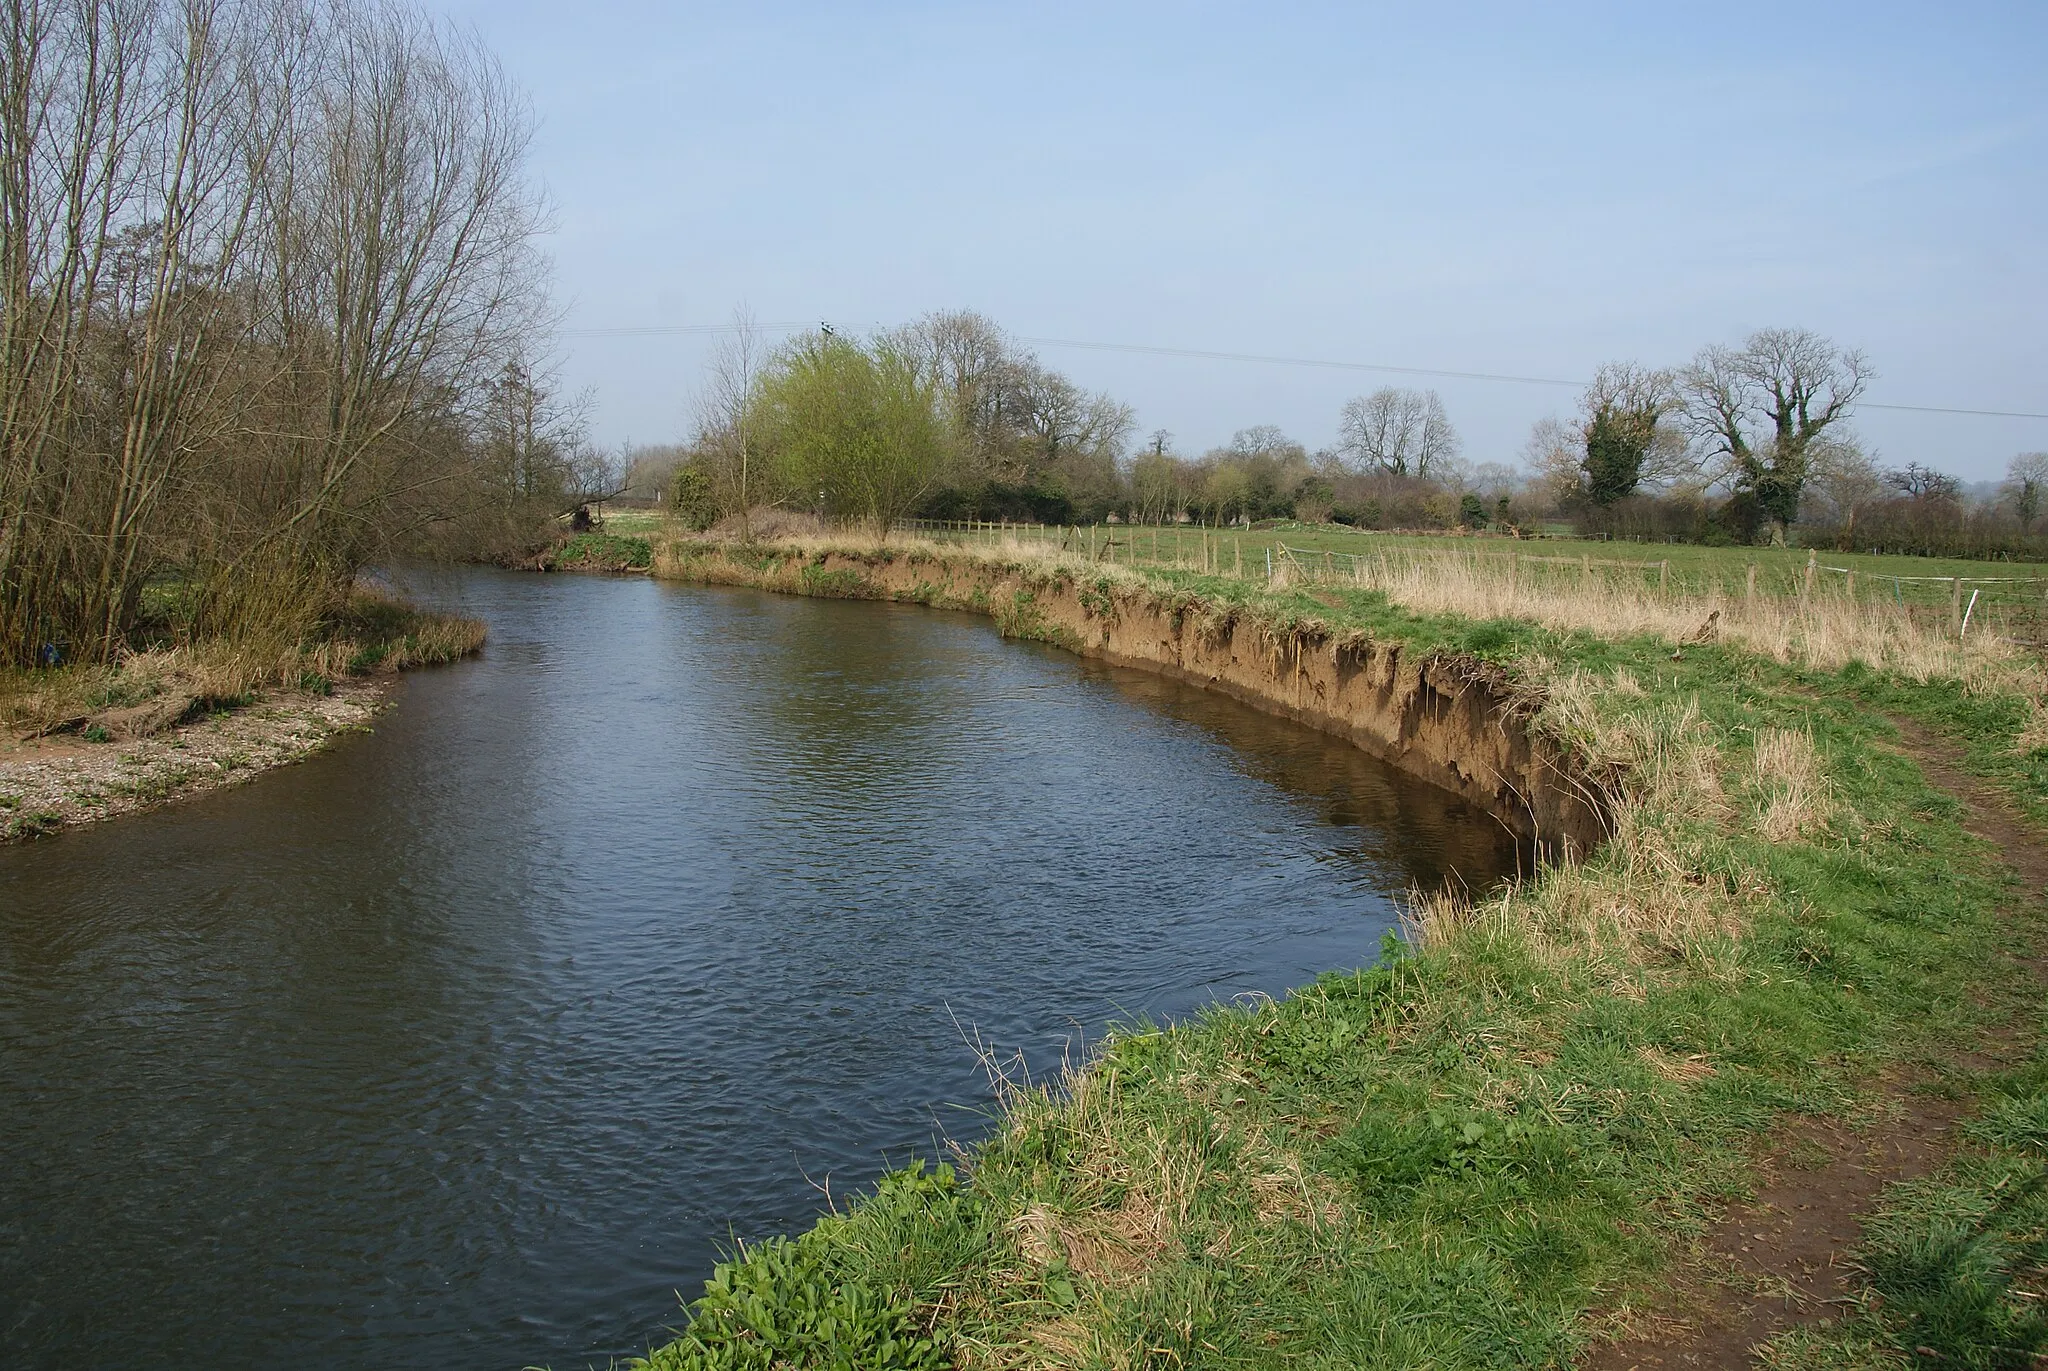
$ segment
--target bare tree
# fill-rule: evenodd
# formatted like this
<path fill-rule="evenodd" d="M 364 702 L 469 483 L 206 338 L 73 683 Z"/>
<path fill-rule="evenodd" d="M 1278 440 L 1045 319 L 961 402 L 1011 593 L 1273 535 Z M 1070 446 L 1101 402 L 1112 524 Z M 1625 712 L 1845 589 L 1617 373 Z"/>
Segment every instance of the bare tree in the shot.
<path fill-rule="evenodd" d="M 1768 329 L 1752 334 L 1740 351 L 1710 346 L 1677 374 L 1677 388 L 1687 426 L 1704 451 L 1713 479 L 1723 479 L 1755 498 L 1761 511 L 1783 531 L 1796 517 L 1810 449 L 1819 436 L 1843 422 L 1875 373 L 1865 357 L 1807 330 Z"/>
<path fill-rule="evenodd" d="M 1459 454 L 1461 444 L 1437 393 L 1387 387 L 1346 402 L 1340 415 L 1340 452 L 1364 467 L 1391 475 L 1427 478 Z"/>
<path fill-rule="evenodd" d="M 731 328 L 713 354 L 707 385 L 700 406 L 700 445 L 711 461 L 714 500 L 720 508 L 738 511 L 742 541 L 751 541 L 751 511 L 759 496 L 761 474 L 755 419 L 758 384 L 768 354 L 752 311 L 742 304 L 734 309 Z"/>
<path fill-rule="evenodd" d="M 0 661 L 114 653 L 130 626 L 147 579 L 167 564 L 196 575 L 200 612 L 215 628 L 296 634 L 407 521 L 431 516 L 434 499 L 466 474 L 502 368 L 546 322 L 544 271 L 530 244 L 540 216 L 523 167 L 529 121 L 522 101 L 483 50 L 394 0 L 5 0 L 0 3 Z"/>
<path fill-rule="evenodd" d="M 1961 499 L 1961 483 L 1956 477 L 1916 462 L 1909 462 L 1905 467 L 1886 471 L 1883 476 L 1884 484 L 1911 500 L 1930 503 L 1955 504 Z"/>
<path fill-rule="evenodd" d="M 1871 458 L 1852 439 L 1829 436 L 1816 441 L 1808 450 L 1808 493 L 1822 505 L 1821 513 L 1838 528 L 1837 541 L 1845 549 L 1853 546 L 1857 518 L 1867 507 L 1884 497 L 1887 485 Z"/>
<path fill-rule="evenodd" d="M 1530 473 L 1531 484 L 1541 490 L 1552 509 L 1568 509 L 1584 497 L 1583 436 L 1576 426 L 1554 416 L 1547 416 L 1534 424 L 1521 452 L 1522 463 Z"/>

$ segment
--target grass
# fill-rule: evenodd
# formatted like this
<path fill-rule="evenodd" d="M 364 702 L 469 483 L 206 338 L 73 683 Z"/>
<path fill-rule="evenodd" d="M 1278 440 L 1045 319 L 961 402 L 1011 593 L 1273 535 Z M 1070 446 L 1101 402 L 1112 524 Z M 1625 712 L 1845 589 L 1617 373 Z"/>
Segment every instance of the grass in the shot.
<path fill-rule="evenodd" d="M 1847 1316 L 1773 1340 L 1764 1364 L 1783 1371 L 1811 1368 L 1945 1366 L 1991 1371 L 2039 1366 L 2048 1353 L 2048 1054 L 2038 1054 L 2021 1069 L 1996 1075 L 1984 1085 L 1981 1109 L 1964 1127 L 1966 1146 L 1938 1174 L 1895 1187 L 1866 1226 L 1867 1237 L 1855 1257 L 1868 1285 Z"/>
<path fill-rule="evenodd" d="M 543 570 L 620 571 L 645 570 L 652 566 L 653 546 L 645 537 L 625 536 L 610 532 L 589 532 L 570 536 L 542 557 Z"/>
<path fill-rule="evenodd" d="M 1478 904 L 1426 896 L 1376 967 L 1334 971 L 1277 1002 L 1215 1008 L 1180 1023 L 1122 1025 L 1080 1069 L 1049 1083 L 1004 1076 L 989 1133 L 944 1171 L 901 1174 L 798 1238 L 734 1253 L 681 1336 L 642 1363 L 652 1368 L 933 1364 L 981 1367 L 1549 1366 L 1626 1327 L 1718 1205 L 1745 1192 L 1755 1140 L 1786 1110 L 1871 1123 L 1879 1067 L 1931 1063 L 2037 1002 L 2039 989 L 2000 950 L 2039 933 L 2036 906 L 2013 895 L 1996 858 L 1902 753 L 1882 708 L 1912 713 L 1968 738 L 1974 763 L 2020 793 L 2044 772 L 2040 665 L 1995 643 L 1916 635 L 1912 620 L 1809 605 L 1800 620 L 1700 638 L 1594 595 L 1502 603 L 1497 582 L 1266 585 L 1184 571 L 1109 567 L 1000 548 L 979 555 L 1035 577 L 1067 576 L 1111 609 L 1120 597 L 1155 596 L 1194 616 L 1249 616 L 1283 635 L 1306 627 L 1493 661 L 1534 704 L 1533 722 L 1612 779 L 1616 837 L 1598 852 Z M 2040 1168 L 2016 1123 L 1997 1145 L 2019 1157 L 1886 1199 L 1897 1220 L 1871 1247 L 1871 1289 L 1992 1292 L 1927 1296 L 1950 1348 L 2022 1346 L 2038 1245 L 2034 1209 L 2004 1203 Z M 1773 1352 L 1791 1366 L 1893 1357 L 1935 1319 L 1894 1292 L 1831 1343 L 1787 1341 Z M 877 557 L 964 555 L 842 542 L 745 551 L 762 573 Z M 2030 1075 L 1992 1118 L 2035 1119 Z M 1934 1221 L 1959 1255 L 1928 1257 Z M 663 564 L 688 573 L 687 548 Z"/>
<path fill-rule="evenodd" d="M 1516 553 L 1562 561 L 1525 564 L 1524 575 L 1561 582 L 1579 577 L 1578 559 L 1590 561 L 1600 582 L 1647 587 L 1660 579 L 1656 568 L 1601 569 L 1602 562 L 1669 563 L 1662 589 L 1686 597 L 1746 597 L 1750 566 L 1756 567 L 1756 593 L 1767 598 L 1796 598 L 1803 587 L 1810 549 L 1787 547 L 1716 547 L 1694 544 L 1620 542 L 1545 535 L 1524 540 L 1497 534 L 1372 532 L 1336 524 L 1287 524 L 1247 530 L 1204 530 L 1196 526 L 1103 525 L 1073 529 L 1023 529 L 958 536 L 965 544 L 998 545 L 1022 538 L 1033 544 L 1102 553 L 1120 561 L 1201 566 L 1205 537 L 1211 559 L 1255 573 L 1263 569 L 1267 553 L 1283 545 L 1298 552 L 1428 563 L 1445 558 L 1500 560 Z M 1820 550 L 1813 554 L 1822 567 L 1855 571 L 1854 584 L 1842 572 L 1820 571 L 1815 584 L 1830 593 L 1917 609 L 1946 622 L 1953 588 L 1930 578 L 1965 577 L 1964 601 L 1972 589 L 1980 590 L 1978 614 L 1988 611 L 2022 624 L 2036 638 L 2048 612 L 2048 564 L 1886 555 Z M 665 515 L 658 509 L 607 509 L 605 533 L 658 541 L 671 531 Z"/>
<path fill-rule="evenodd" d="M 457 660 L 481 647 L 485 627 L 473 620 L 420 611 L 375 591 L 359 590 L 308 639 L 290 644 L 199 642 L 133 653 L 112 664 L 70 666 L 44 670 L 0 672 L 0 726 L 28 735 L 77 729 L 88 741 L 105 741 L 119 734 L 156 731 L 202 712 L 246 706 L 264 689 L 279 688 L 325 695 L 341 679 Z"/>

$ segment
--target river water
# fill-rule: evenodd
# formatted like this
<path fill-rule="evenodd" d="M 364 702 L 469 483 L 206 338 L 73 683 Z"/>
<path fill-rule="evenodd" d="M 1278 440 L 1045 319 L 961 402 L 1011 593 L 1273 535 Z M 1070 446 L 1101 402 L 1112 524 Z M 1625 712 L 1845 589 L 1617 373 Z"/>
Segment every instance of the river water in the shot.
<path fill-rule="evenodd" d="M 989 1095 L 967 1034 L 1048 1071 L 1114 1019 L 1170 1015 L 1369 962 L 1412 884 L 1485 886 L 1515 867 L 1517 848 L 1488 817 L 1339 743 L 1197 690 L 998 638 L 985 620 L 924 610 L 618 580 L 467 572 L 410 575 L 413 593 L 489 621 L 482 658 L 411 676 L 373 732 L 241 788 L 0 852 L 0 1363 L 64 1368 L 112 1358 L 211 1368 L 578 1367 L 658 1341 L 729 1240 L 791 1230 L 882 1169 L 983 1129 Z"/>

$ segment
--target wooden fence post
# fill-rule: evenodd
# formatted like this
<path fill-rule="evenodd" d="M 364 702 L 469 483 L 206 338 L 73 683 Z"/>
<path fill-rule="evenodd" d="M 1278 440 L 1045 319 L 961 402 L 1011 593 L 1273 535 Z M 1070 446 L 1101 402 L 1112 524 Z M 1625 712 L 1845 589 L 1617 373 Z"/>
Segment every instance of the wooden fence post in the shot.
<path fill-rule="evenodd" d="M 1951 606 L 1951 624 L 1959 633 L 1962 620 L 1961 596 L 1962 592 L 1962 577 L 1950 577 L 1952 585 Z"/>
<path fill-rule="evenodd" d="M 1803 606 L 1810 599 L 1814 584 L 1817 568 L 1817 550 L 1810 550 L 1801 591 L 1801 601 Z"/>
<path fill-rule="evenodd" d="M 1746 605 L 1752 605 L 1756 597 L 1756 588 L 1757 568 L 1754 562 L 1747 565 L 1746 577 L 1745 600 Z"/>
<path fill-rule="evenodd" d="M 1660 593 L 1666 592 L 1668 588 L 1669 565 L 1670 565 L 1668 557 L 1660 563 L 1659 587 Z"/>

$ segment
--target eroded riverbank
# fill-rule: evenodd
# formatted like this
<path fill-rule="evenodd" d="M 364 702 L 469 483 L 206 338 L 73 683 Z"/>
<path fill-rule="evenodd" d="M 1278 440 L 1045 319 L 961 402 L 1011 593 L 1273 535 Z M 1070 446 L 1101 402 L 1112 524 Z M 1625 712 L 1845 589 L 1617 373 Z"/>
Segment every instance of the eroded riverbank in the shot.
<path fill-rule="evenodd" d="M 1679 640 L 1650 633 L 1589 597 L 1518 620 L 1513 595 L 1239 583 L 1172 570 L 1128 574 L 1067 558 L 818 540 L 769 548 L 673 546 L 662 559 L 676 574 L 735 578 L 810 595 L 909 600 L 984 612 L 1009 633 L 1104 655 L 1134 604 L 1138 647 L 1168 676 L 1195 666 L 1217 687 L 1250 660 L 1262 705 L 1396 753 L 1408 739 L 1387 721 L 1455 717 L 1459 708 L 1399 682 L 1394 652 L 1485 686 L 1480 729 L 1517 725 L 1599 798 L 1610 840 L 1491 897 L 1419 901 L 1401 942 L 1371 971 L 1320 976 L 1284 997 L 1114 1036 L 1052 1088 L 1011 1093 L 1001 1126 L 954 1171 L 897 1173 L 828 1221 L 738 1254 L 693 1306 L 687 1332 L 640 1364 L 666 1371 L 756 1365 L 889 1367 L 1411 1365 L 1571 1365 L 1600 1344 L 1685 1353 L 1686 1321 L 1710 1317 L 1668 1300 L 1673 1268 L 1729 1281 L 1732 1306 L 1798 1298 L 1711 1252 L 1709 1219 L 1766 1178 L 1772 1138 L 1885 1129 L 1900 1107 L 1897 1081 L 1929 1067 L 1992 1115 L 2018 1108 L 1971 1053 L 2034 1040 L 2039 988 L 2012 950 L 2037 943 L 2041 907 L 2009 896 L 1997 854 L 1964 829 L 1873 702 L 1959 730 L 1985 774 L 2022 789 L 2039 669 L 2006 653 L 1902 650 L 1891 625 L 1799 615 L 1766 651 L 1715 639 L 1704 607 Z M 1976 1254 L 1952 1270 L 1896 1270 L 1899 1249 L 1922 1243 L 1924 1197 L 1865 1190 L 1884 1235 L 1853 1253 L 1852 1326 L 1832 1328 L 1804 1309 L 1760 1328 L 1767 1365 L 1813 1365 L 1812 1349 L 1881 1348 L 1885 1365 L 1925 1350 L 1959 1363 L 2042 1344 L 2022 1295 L 1984 1322 L 1979 1264 L 2003 1282 L 2036 1258 L 2001 1250 L 2003 1226 L 1967 1149 L 1945 1181 L 1979 1207 L 1941 1231 Z M 1389 708 L 1349 719 L 1322 706 L 1342 694 L 1345 650 L 1382 652 Z M 1827 1221 L 1855 1222 L 1835 1201 L 1767 1235 L 1786 1250 L 1830 1251 Z M 2006 1167 L 2037 1140 L 1985 1128 Z M 1201 640 L 1238 649 L 1204 659 L 1185 648 L 1191 621 Z M 1301 663 L 1328 649 L 1331 672 L 1316 679 Z"/>
<path fill-rule="evenodd" d="M 910 602 L 989 615 L 1006 636 L 1049 642 L 1085 656 L 1195 684 L 1348 741 L 1374 756 L 1485 808 L 1503 823 L 1558 852 L 1585 853 L 1606 837 L 1609 827 L 1607 789 L 1588 773 L 1581 757 L 1530 727 L 1536 701 L 1498 668 L 1464 653 L 1415 650 L 1362 633 L 1337 631 L 1318 619 L 1243 612 L 1224 597 L 1173 593 L 1116 568 L 1086 569 L 1057 561 L 920 547 L 747 546 L 677 541 L 660 550 L 655 572 L 673 578 L 818 596 Z"/>

